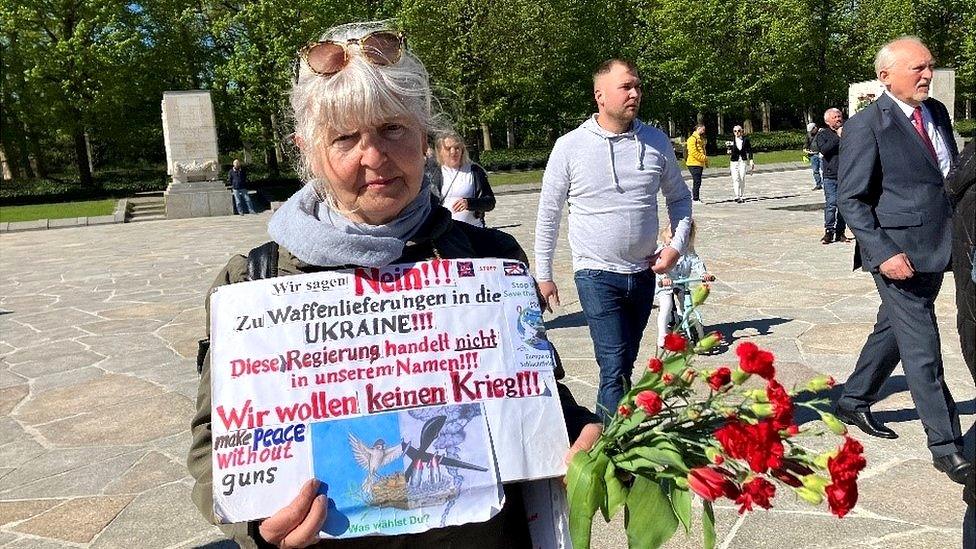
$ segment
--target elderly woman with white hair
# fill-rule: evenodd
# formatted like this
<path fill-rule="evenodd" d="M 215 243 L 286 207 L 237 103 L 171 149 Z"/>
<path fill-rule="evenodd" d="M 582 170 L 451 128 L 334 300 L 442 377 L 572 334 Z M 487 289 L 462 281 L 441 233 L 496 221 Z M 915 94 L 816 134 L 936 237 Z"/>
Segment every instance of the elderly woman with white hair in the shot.
<path fill-rule="evenodd" d="M 526 261 L 526 255 L 513 237 L 501 232 L 452 221 L 450 212 L 434 203 L 424 172 L 425 136 L 434 129 L 429 80 L 423 64 L 407 49 L 403 36 L 374 23 L 345 25 L 332 29 L 301 51 L 291 98 L 295 121 L 295 139 L 300 152 L 299 169 L 308 182 L 271 217 L 268 231 L 273 240 L 245 255 L 233 256 L 217 277 L 214 287 L 270 276 L 283 276 L 356 266 L 374 267 L 439 258 L 498 257 Z M 310 479 L 302 486 L 281 486 L 297 495 L 292 503 L 263 521 L 220 526 L 243 547 L 283 547 L 388 548 L 427 547 L 475 548 L 530 547 L 528 524 L 517 485 L 505 485 L 506 505 L 487 522 L 430 530 L 421 534 L 336 540 L 319 538 L 328 510 L 327 497 L 316 479 Z M 213 521 L 210 359 L 207 351 L 202 360 L 196 412 L 191 424 L 192 442 L 187 467 L 194 478 L 193 499 L 205 517 Z M 577 404 L 564 386 L 559 385 L 559 394 L 571 439 L 576 439 L 570 451 L 589 448 L 600 435 L 597 417 Z"/>

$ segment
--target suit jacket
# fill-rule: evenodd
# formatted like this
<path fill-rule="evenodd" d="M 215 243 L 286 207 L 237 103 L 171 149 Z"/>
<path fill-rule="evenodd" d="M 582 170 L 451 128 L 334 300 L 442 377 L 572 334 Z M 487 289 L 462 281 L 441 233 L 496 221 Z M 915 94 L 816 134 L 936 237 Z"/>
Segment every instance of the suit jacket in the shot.
<path fill-rule="evenodd" d="M 899 253 L 905 252 L 917 272 L 943 272 L 948 268 L 951 255 L 951 206 L 945 190 L 943 174 L 907 116 L 888 94 L 883 94 L 879 99 L 852 117 L 844 126 L 840 144 L 840 162 L 838 178 L 838 208 L 858 240 L 853 266 L 876 272 L 881 263 Z M 931 97 L 924 102 L 953 159 L 957 156 L 949 115 L 944 105 Z"/>
<path fill-rule="evenodd" d="M 748 137 L 744 136 L 742 138 L 742 146 L 740 150 L 736 145 L 734 137 L 729 147 L 730 161 L 734 162 L 741 160 L 753 160 L 753 153 L 750 141 Z"/>

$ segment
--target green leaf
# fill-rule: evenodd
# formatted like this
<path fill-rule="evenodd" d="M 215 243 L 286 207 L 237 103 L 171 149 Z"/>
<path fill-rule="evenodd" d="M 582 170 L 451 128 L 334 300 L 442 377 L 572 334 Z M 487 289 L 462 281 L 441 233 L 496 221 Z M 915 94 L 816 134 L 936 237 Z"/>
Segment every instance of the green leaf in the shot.
<path fill-rule="evenodd" d="M 608 523 L 626 502 L 627 497 L 629 493 L 629 488 L 617 477 L 617 469 L 611 461 L 607 467 L 604 476 L 604 480 L 606 488 L 606 504 L 602 507 L 604 514 L 604 518 Z"/>
<path fill-rule="evenodd" d="M 627 501 L 625 523 L 628 539 L 628 545 L 630 549 L 658 549 L 672 537 L 679 523 L 670 503 L 659 484 L 644 477 L 637 477 L 630 491 Z"/>
<path fill-rule="evenodd" d="M 637 446 L 628 450 L 620 457 L 624 460 L 639 456 L 656 464 L 666 467 L 673 467 L 683 472 L 688 472 L 688 469 L 681 454 L 676 448 L 673 443 L 663 437 L 658 437 L 652 442 L 650 446 Z"/>
<path fill-rule="evenodd" d="M 704 538 L 703 541 L 703 549 L 714 549 L 716 542 L 715 521 L 713 508 L 711 502 L 703 500 L 703 516 L 702 521 Z"/>
<path fill-rule="evenodd" d="M 671 485 L 672 489 L 670 495 L 671 502 L 673 511 L 681 523 L 684 527 L 686 534 L 690 533 L 691 519 L 691 506 L 692 498 L 689 490 L 679 488 L 672 483 Z"/>
<path fill-rule="evenodd" d="M 609 463 L 609 459 L 605 454 L 601 453 L 594 457 L 585 452 L 578 452 L 571 462 L 567 476 L 568 492 L 570 532 L 574 548 L 579 549 L 588 549 L 590 540 L 593 516 L 598 508 L 605 505 L 606 495 L 606 487 L 603 480 L 603 475 Z"/>

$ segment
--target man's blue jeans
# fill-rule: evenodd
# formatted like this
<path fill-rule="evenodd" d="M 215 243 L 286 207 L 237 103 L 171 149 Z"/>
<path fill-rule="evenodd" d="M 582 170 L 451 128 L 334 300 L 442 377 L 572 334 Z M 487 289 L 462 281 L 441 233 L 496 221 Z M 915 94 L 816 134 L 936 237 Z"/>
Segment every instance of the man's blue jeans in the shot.
<path fill-rule="evenodd" d="M 846 223 L 843 218 L 837 207 L 837 180 L 824 177 L 822 180 L 825 197 L 824 222 L 825 230 L 832 231 L 838 235 L 844 235 L 846 228 Z"/>
<path fill-rule="evenodd" d="M 630 387 L 634 362 L 637 357 L 642 334 L 647 324 L 653 302 L 655 275 L 649 269 L 638 273 L 622 274 L 602 270 L 585 269 L 575 272 L 575 281 L 584 315 L 588 324 L 600 373 L 600 381 L 597 398 L 597 413 L 606 424 L 617 411 L 619 401 Z"/>
<path fill-rule="evenodd" d="M 810 162 L 812 171 L 815 183 L 815 187 L 820 188 L 822 187 L 821 169 L 821 158 L 819 154 L 815 154 L 810 157 Z"/>
<path fill-rule="evenodd" d="M 233 189 L 233 193 L 234 201 L 239 215 L 251 213 L 255 213 L 255 209 L 251 198 L 247 189 Z"/>

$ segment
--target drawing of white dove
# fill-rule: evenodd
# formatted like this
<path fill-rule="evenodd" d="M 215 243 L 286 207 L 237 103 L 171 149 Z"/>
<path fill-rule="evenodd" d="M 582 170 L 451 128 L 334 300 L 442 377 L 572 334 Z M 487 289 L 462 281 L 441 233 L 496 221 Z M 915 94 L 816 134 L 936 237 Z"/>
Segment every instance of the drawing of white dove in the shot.
<path fill-rule="evenodd" d="M 388 447 L 383 439 L 377 439 L 371 448 L 350 432 L 348 436 L 352 452 L 358 464 L 368 472 L 363 484 L 363 491 L 369 494 L 376 479 L 377 471 L 401 455 L 403 451 L 399 445 Z"/>

